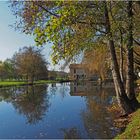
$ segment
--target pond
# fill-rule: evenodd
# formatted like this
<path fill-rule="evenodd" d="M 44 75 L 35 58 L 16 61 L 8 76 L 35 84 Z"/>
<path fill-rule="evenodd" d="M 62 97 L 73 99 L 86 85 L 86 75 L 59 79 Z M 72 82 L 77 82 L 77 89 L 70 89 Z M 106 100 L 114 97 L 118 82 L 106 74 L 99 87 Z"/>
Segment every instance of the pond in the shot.
<path fill-rule="evenodd" d="M 0 89 L 0 138 L 2 139 L 6 138 L 15 139 L 25 138 L 40 139 L 54 138 L 52 139 L 61 138 L 83 138 L 81 139 L 90 138 L 103 138 L 112 138 L 120 131 L 113 126 L 113 120 L 114 116 L 107 111 L 107 107 L 111 105 L 113 101 L 113 96 L 115 95 L 114 88 L 111 86 L 101 88 L 94 83 L 72 83 L 54 84 L 31 86 L 17 87 L 13 87 Z"/>

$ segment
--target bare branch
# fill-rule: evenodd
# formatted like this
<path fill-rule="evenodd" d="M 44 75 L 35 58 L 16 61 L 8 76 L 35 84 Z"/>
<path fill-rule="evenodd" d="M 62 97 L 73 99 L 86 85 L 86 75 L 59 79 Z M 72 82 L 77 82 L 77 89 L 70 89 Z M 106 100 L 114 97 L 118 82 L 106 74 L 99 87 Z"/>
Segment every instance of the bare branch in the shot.
<path fill-rule="evenodd" d="M 96 23 L 90 23 L 83 21 L 77 21 L 78 23 L 90 25 L 92 28 L 101 33 L 105 34 L 108 33 L 104 31 L 97 28 L 93 27 L 93 24 L 96 25 Z"/>
<path fill-rule="evenodd" d="M 134 59 L 134 63 L 140 66 L 140 61 L 136 59 Z"/>
<path fill-rule="evenodd" d="M 54 16 L 58 18 L 61 16 L 59 15 L 58 15 L 50 11 L 45 7 L 37 3 L 35 4 L 37 5 L 45 11 Z"/>
<path fill-rule="evenodd" d="M 140 54 L 135 51 L 134 50 L 134 54 L 135 54 L 140 57 Z"/>
<path fill-rule="evenodd" d="M 140 46 L 140 42 L 135 39 L 133 39 L 136 44 Z"/>

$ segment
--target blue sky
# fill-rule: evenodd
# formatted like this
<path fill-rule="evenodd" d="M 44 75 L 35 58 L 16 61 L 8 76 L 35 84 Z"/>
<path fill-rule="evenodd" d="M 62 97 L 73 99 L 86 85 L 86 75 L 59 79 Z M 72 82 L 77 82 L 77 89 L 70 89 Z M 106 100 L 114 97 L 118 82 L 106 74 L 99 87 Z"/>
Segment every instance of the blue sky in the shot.
<path fill-rule="evenodd" d="M 13 25 L 15 21 L 15 17 L 12 14 L 9 7 L 8 8 L 8 3 L 5 1 L 0 1 L 0 60 L 4 60 L 3 61 L 7 58 L 13 57 L 12 56 L 18 49 L 23 47 L 24 46 L 28 46 L 35 45 L 35 43 L 33 37 L 19 32 L 14 30 L 14 29 L 9 26 L 9 25 Z M 51 49 L 50 44 L 46 44 L 48 45 L 44 46 L 45 49 L 44 49 L 43 53 L 48 61 L 51 63 L 50 55 L 51 53 Z M 59 70 L 59 66 L 54 66 L 51 64 L 50 64 L 49 69 L 52 69 Z"/>

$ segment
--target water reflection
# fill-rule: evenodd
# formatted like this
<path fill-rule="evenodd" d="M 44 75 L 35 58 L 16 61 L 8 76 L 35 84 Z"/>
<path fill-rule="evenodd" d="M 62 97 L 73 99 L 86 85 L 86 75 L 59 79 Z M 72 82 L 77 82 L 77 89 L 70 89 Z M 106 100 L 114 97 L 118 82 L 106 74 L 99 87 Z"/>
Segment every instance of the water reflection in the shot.
<path fill-rule="evenodd" d="M 80 96 L 85 98 L 85 100 L 87 108 L 86 110 L 82 110 L 81 112 L 81 116 L 84 124 L 85 129 L 88 135 L 88 138 L 109 138 L 113 138 L 118 130 L 113 126 L 113 118 L 114 116 L 110 114 L 107 110 L 107 107 L 112 104 L 113 100 L 113 98 L 112 98 L 115 94 L 114 88 L 110 87 L 101 87 L 97 85 L 93 82 L 87 82 L 83 83 L 71 83 L 70 88 L 71 86 L 71 88 L 70 92 L 71 96 Z"/>
<path fill-rule="evenodd" d="M 3 89 L 0 90 L 0 94 L 1 100 L 4 100 L 8 102 L 11 102 L 18 113 L 25 116 L 27 118 L 27 122 L 31 124 L 33 124 L 37 123 L 40 119 L 41 121 L 44 115 L 45 117 L 45 113 L 49 107 L 50 106 L 49 101 L 49 96 L 47 96 L 46 91 L 47 91 L 47 87 L 42 85 L 38 85 L 40 86 L 30 86 L 20 87 L 16 88 L 16 87 L 11 88 Z"/>
<path fill-rule="evenodd" d="M 0 123 L 0 138 L 12 138 L 10 137 L 19 138 L 25 137 L 28 138 L 64 138 L 68 139 L 91 138 L 112 138 L 119 132 L 113 126 L 113 116 L 107 111 L 107 107 L 112 104 L 112 98 L 114 95 L 114 88 L 110 87 L 110 86 L 102 88 L 95 83 L 91 82 L 85 82 L 83 83 L 70 83 L 58 84 L 54 83 L 47 86 L 45 85 L 32 86 L 5 88 L 7 89 L 0 89 L 0 101 L 8 104 L 10 103 L 16 111 L 16 113 L 12 111 L 14 117 L 24 116 L 26 119 L 26 124 L 24 119 L 20 118 L 18 124 L 16 124 L 16 119 L 12 122 L 7 123 L 7 128 L 2 127 L 1 121 Z M 0 116 L 0 120 L 6 123 L 7 119 Z M 11 133 L 7 131 L 8 127 L 14 128 Z M 10 116 L 10 110 L 5 114 Z M 22 131 L 18 132 L 17 129 L 22 129 Z M 4 108 L 11 110 L 8 106 Z M 2 133 L 3 130 L 6 134 Z M 22 123 L 22 125 L 17 125 Z"/>
<path fill-rule="evenodd" d="M 64 128 L 60 130 L 63 132 L 64 138 L 65 139 L 80 139 L 81 138 L 80 133 L 76 127 L 71 127 L 73 128 L 67 128 L 69 129 Z"/>
<path fill-rule="evenodd" d="M 108 138 L 108 136 L 113 137 L 114 133 L 116 130 L 113 126 L 113 116 L 107 112 L 107 106 L 110 103 L 105 101 L 109 101 L 109 99 L 107 99 L 106 94 L 109 94 L 104 92 L 106 91 L 102 91 L 100 92 L 104 95 L 103 96 L 99 95 L 98 97 L 94 98 L 93 96 L 91 97 L 86 97 L 87 109 L 87 110 L 82 111 L 81 114 L 84 124 L 84 125 L 89 137 L 92 138 Z"/>
<path fill-rule="evenodd" d="M 50 88 L 50 92 L 52 96 L 55 96 L 56 93 L 59 93 L 61 95 L 62 99 L 67 96 L 69 89 L 69 87 L 70 83 L 59 83 L 61 84 L 52 83 L 49 88 Z"/>

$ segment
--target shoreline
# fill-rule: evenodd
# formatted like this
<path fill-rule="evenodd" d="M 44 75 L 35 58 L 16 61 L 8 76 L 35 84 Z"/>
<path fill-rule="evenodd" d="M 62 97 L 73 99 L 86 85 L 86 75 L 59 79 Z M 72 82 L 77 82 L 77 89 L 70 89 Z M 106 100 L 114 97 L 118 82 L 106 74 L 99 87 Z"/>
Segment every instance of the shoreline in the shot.
<path fill-rule="evenodd" d="M 120 133 L 113 138 L 114 139 L 140 139 L 140 126 L 139 128 L 140 122 L 139 118 L 140 114 L 140 108 L 138 108 L 138 109 L 127 116 L 121 117 L 117 116 L 115 120 L 114 121 L 114 126 L 120 129 L 122 129 L 121 132 L 122 133 Z M 140 93 L 137 97 L 137 98 L 140 104 Z M 117 114 L 119 114 L 118 110 L 116 110 L 117 112 Z"/>
<path fill-rule="evenodd" d="M 59 83 L 72 82 L 69 80 L 40 80 L 38 81 L 34 81 L 33 83 L 29 83 L 24 81 L 0 81 L 0 88 L 8 87 L 15 86 L 24 86 L 35 85 L 44 84 Z"/>

